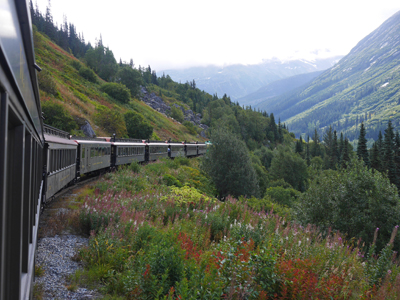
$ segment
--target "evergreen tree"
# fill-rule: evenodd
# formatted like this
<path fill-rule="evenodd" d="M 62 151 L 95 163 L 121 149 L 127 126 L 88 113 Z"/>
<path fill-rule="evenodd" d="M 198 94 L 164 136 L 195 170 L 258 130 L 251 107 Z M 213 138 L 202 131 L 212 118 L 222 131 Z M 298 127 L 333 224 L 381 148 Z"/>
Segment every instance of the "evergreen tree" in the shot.
<path fill-rule="evenodd" d="M 267 132 L 267 136 L 270 140 L 272 142 L 276 142 L 278 138 L 278 132 L 273 112 L 272 114 L 271 112 L 270 117 L 270 121 Z"/>
<path fill-rule="evenodd" d="M 338 159 L 341 164 L 341 159 L 344 147 L 344 139 L 342 131 L 341 133 L 339 143 Z"/>
<path fill-rule="evenodd" d="M 376 170 L 381 172 L 383 171 L 382 166 L 382 164 L 380 156 L 380 152 L 378 146 L 379 145 L 375 142 L 372 147 L 371 152 L 371 161 L 370 163 L 372 168 Z"/>
<path fill-rule="evenodd" d="M 334 136 L 332 126 L 330 126 L 328 130 L 328 131 L 325 132 L 323 138 L 325 145 L 326 150 L 325 163 L 326 168 L 331 168 L 331 169 L 335 166 L 333 165 L 332 164 L 333 146 Z"/>
<path fill-rule="evenodd" d="M 363 160 L 366 166 L 370 166 L 369 154 L 367 148 L 366 131 L 364 125 L 364 123 L 361 123 L 361 125 L 359 137 L 358 141 L 357 154 L 358 158 Z"/>
<path fill-rule="evenodd" d="M 347 138 L 347 136 L 344 141 L 343 152 L 342 150 L 341 164 L 341 168 L 347 168 L 347 164 L 350 160 L 349 151 L 349 142 Z"/>
<path fill-rule="evenodd" d="M 317 129 L 315 127 L 313 138 L 312 136 L 313 142 L 312 146 L 310 150 L 311 151 L 311 155 L 312 157 L 321 156 L 320 141 Z"/>
<path fill-rule="evenodd" d="M 386 128 L 384 137 L 383 146 L 383 151 L 384 155 L 382 161 L 382 165 L 383 163 L 384 170 L 388 172 L 388 179 L 389 177 L 391 183 L 396 184 L 397 182 L 396 169 L 394 159 L 394 134 L 392 125 L 391 120 L 389 120 L 387 130 Z"/>
<path fill-rule="evenodd" d="M 336 165 L 338 164 L 339 158 L 338 147 L 337 134 L 336 130 L 334 130 L 333 139 L 331 155 L 331 160 L 330 165 L 332 169 L 336 169 Z"/>

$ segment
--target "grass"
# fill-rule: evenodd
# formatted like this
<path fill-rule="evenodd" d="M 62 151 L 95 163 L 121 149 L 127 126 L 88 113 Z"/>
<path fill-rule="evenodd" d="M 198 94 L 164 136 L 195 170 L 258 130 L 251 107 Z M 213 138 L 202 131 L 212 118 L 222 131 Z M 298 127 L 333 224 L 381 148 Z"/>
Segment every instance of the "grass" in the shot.
<path fill-rule="evenodd" d="M 38 300 L 42 300 L 44 296 L 44 284 L 42 283 L 35 283 L 33 287 L 32 298 Z"/>

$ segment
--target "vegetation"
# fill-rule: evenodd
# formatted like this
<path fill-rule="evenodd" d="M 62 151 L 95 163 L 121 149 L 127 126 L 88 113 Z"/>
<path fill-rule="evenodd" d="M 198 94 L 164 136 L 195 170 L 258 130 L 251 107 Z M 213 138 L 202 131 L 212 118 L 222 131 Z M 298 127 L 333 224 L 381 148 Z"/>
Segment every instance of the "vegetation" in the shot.
<path fill-rule="evenodd" d="M 128 111 L 124 116 L 125 121 L 129 137 L 132 138 L 147 139 L 151 137 L 153 132 L 153 129 L 151 125 L 144 119 L 142 115 L 139 114 L 132 111 Z"/>
<path fill-rule="evenodd" d="M 399 282 L 400 267 L 393 260 L 393 243 L 397 234 L 397 227 L 388 241 L 381 235 L 381 227 L 368 252 L 364 252 L 362 245 L 353 240 L 347 240 L 338 232 L 328 231 L 322 236 L 316 227 L 310 225 L 306 227 L 259 208 L 267 206 L 270 200 L 253 198 L 238 200 L 228 196 L 223 203 L 215 200 L 210 179 L 198 169 L 199 163 L 197 159 L 177 161 L 162 161 L 142 166 L 134 173 L 127 167 L 106 175 L 96 184 L 95 191 L 84 200 L 79 219 L 82 230 L 91 234 L 89 245 L 79 253 L 86 268 L 72 276 L 72 285 L 86 285 L 99 288 L 103 294 L 115 297 L 142 299 L 212 299 L 229 298 L 266 299 L 301 299 L 308 298 L 369 299 L 377 297 L 394 300 L 400 295 Z M 166 174 L 179 180 L 184 187 L 169 186 L 160 181 L 160 174 Z M 380 242 L 387 245 L 379 252 L 375 245 Z M 360 162 L 357 167 L 366 170 Z M 345 172 L 351 172 L 349 167 Z"/>
<path fill-rule="evenodd" d="M 202 168 L 209 174 L 217 189 L 220 197 L 224 198 L 230 195 L 237 197 L 241 195 L 249 196 L 259 196 L 259 188 L 257 182 L 257 175 L 252 165 L 248 151 L 244 143 L 229 132 L 223 129 L 215 129 L 212 134 L 212 139 L 213 143 L 204 157 L 202 164 Z"/>
<path fill-rule="evenodd" d="M 111 82 L 110 83 L 106 83 L 101 86 L 101 90 L 116 100 L 122 103 L 128 103 L 130 99 L 130 91 L 122 84 Z"/>
<path fill-rule="evenodd" d="M 45 123 L 56 128 L 69 132 L 73 130 L 78 128 L 76 123 L 68 111 L 64 107 L 64 106 L 56 102 L 47 101 L 42 103 L 42 111 L 45 118 Z"/>

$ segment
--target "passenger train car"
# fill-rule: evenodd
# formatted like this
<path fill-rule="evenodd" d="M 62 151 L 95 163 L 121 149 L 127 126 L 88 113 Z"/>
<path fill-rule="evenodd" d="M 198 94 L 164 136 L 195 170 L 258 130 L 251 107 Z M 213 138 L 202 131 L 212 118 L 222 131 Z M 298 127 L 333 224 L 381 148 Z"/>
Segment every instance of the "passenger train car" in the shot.
<path fill-rule="evenodd" d="M 3 0 L 0 5 L 0 117 L 0 299 L 25 299 L 30 297 L 34 270 L 34 263 L 39 216 L 42 196 L 44 192 L 43 169 L 44 162 L 43 158 L 44 140 L 43 125 L 37 80 L 36 71 L 40 69 L 35 62 L 30 14 L 27 1 Z"/>
<path fill-rule="evenodd" d="M 182 156 L 190 157 L 205 154 L 206 144 L 166 141 L 168 142 L 110 138 L 92 138 L 72 137 L 66 132 L 43 124 L 36 73 L 40 69 L 35 62 L 30 14 L 28 4 L 25 0 L 3 0 L 0 6 L 0 150 L 0 299 L 30 299 L 33 285 L 34 264 L 39 218 L 42 205 L 47 202 L 65 187 L 72 184 L 84 176 L 95 173 L 99 173 L 135 162 L 149 162 L 162 158 Z"/>

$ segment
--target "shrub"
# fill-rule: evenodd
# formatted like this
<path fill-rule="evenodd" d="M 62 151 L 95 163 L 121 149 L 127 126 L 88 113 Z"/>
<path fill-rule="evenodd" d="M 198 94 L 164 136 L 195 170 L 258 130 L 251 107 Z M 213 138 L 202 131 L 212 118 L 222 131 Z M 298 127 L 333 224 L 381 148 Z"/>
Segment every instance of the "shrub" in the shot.
<path fill-rule="evenodd" d="M 306 187 L 306 184 L 308 176 L 307 167 L 306 163 L 298 154 L 292 153 L 283 149 L 276 150 L 273 160 L 272 158 L 271 166 L 269 170 L 272 176 L 276 179 L 283 179 L 296 189 L 300 191 L 304 191 Z"/>
<path fill-rule="evenodd" d="M 176 107 L 173 105 L 171 108 L 171 117 L 178 121 L 182 123 L 184 120 L 184 116 L 182 110 L 180 108 Z"/>
<path fill-rule="evenodd" d="M 169 174 L 164 174 L 163 177 L 163 181 L 167 186 L 171 186 L 182 187 L 182 185 L 180 181 L 173 176 Z"/>
<path fill-rule="evenodd" d="M 43 91 L 54 96 L 57 96 L 58 93 L 57 92 L 56 84 L 52 77 L 51 73 L 47 70 L 45 69 L 38 73 L 38 76 L 39 88 Z"/>
<path fill-rule="evenodd" d="M 128 103 L 130 99 L 130 92 L 128 88 L 124 85 L 120 83 L 110 82 L 111 83 L 106 83 L 101 86 L 101 90 L 116 100 L 123 103 Z"/>
<path fill-rule="evenodd" d="M 347 168 L 336 171 L 330 170 L 323 171 L 320 176 L 313 180 L 308 190 L 300 196 L 297 210 L 297 218 L 304 224 L 314 224 L 326 231 L 329 227 L 347 234 L 350 238 L 354 237 L 361 238 L 368 245 L 372 243 L 375 230 L 379 227 L 379 236 L 376 245 L 379 252 L 390 239 L 392 230 L 399 223 L 400 207 L 400 201 L 396 187 L 392 185 L 387 177 L 378 172 L 374 172 L 366 167 L 363 162 L 353 159 Z M 398 241 L 395 241 L 395 249 L 399 250 Z"/>
<path fill-rule="evenodd" d="M 42 102 L 42 111 L 44 115 L 45 119 L 45 123 L 49 125 L 60 129 L 69 132 L 74 129 L 77 129 L 78 127 L 75 121 L 68 111 L 64 107 L 64 106 L 55 102 L 49 101 L 45 101 L 47 102 Z"/>
<path fill-rule="evenodd" d="M 164 201 L 171 200 L 178 205 L 181 205 L 187 203 L 192 203 L 209 202 L 211 203 L 216 201 L 216 199 L 207 196 L 200 193 L 194 188 L 193 188 L 186 186 L 182 187 L 182 188 L 171 186 L 171 191 L 169 195 L 161 198 Z"/>
<path fill-rule="evenodd" d="M 147 139 L 151 137 L 153 133 L 153 128 L 150 124 L 142 115 L 132 111 L 128 111 L 124 116 L 125 121 L 128 134 L 129 137 L 132 138 Z"/>
<path fill-rule="evenodd" d="M 85 67 L 82 66 L 79 70 L 79 74 L 86 79 L 91 82 L 96 83 L 97 83 L 97 76 L 93 70 L 89 68 Z"/>
<path fill-rule="evenodd" d="M 196 135 L 197 134 L 197 130 L 195 125 L 192 122 L 188 121 L 184 121 L 183 124 L 188 130 L 192 135 Z"/>
<path fill-rule="evenodd" d="M 295 190 L 290 188 L 286 189 L 280 186 L 276 187 L 271 187 L 266 190 L 265 194 L 266 196 L 270 196 L 274 201 L 274 202 L 291 207 L 294 203 L 296 199 L 296 197 L 298 197 L 300 193 L 299 192 Z"/>
<path fill-rule="evenodd" d="M 110 134 L 115 133 L 119 137 L 125 136 L 127 132 L 123 116 L 116 110 L 111 110 L 105 106 L 99 106 L 97 109 L 97 113 L 93 116 L 97 124 L 102 127 Z"/>

